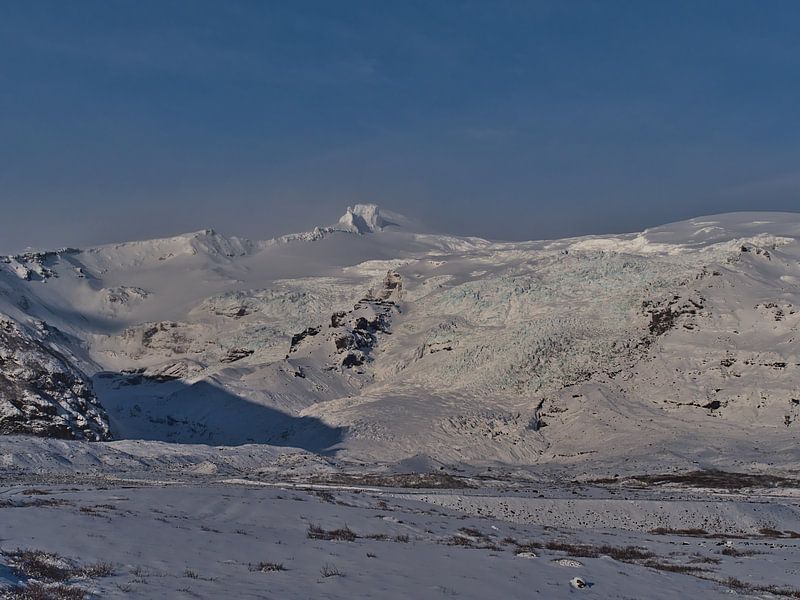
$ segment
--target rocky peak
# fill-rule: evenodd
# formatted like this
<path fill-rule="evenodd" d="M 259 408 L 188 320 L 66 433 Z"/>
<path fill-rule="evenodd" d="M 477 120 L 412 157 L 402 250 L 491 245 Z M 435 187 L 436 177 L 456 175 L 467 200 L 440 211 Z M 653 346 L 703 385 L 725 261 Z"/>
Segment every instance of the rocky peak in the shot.
<path fill-rule="evenodd" d="M 385 226 L 392 225 L 383 216 L 378 206 L 374 204 L 357 204 L 352 207 L 348 207 L 346 212 L 339 220 L 339 226 L 346 230 L 360 234 L 373 233 L 383 230 Z"/>

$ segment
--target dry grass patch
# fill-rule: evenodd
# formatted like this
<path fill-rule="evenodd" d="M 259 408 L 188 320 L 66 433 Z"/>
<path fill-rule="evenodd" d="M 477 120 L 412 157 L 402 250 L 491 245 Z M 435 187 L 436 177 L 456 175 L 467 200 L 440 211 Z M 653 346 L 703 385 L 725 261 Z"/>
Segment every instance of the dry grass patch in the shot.
<path fill-rule="evenodd" d="M 80 571 L 68 560 L 54 553 L 50 553 L 38 550 L 30 550 L 16 549 L 18 550 L 2 553 L 9 559 L 14 570 L 20 577 L 35 579 L 46 582 L 64 582 L 79 575 Z"/>
<path fill-rule="evenodd" d="M 706 530 L 698 528 L 678 529 L 658 527 L 650 531 L 651 534 L 662 535 L 698 536 L 705 536 L 710 534 Z"/>
<path fill-rule="evenodd" d="M 50 583 L 60 583 L 76 578 L 87 578 L 92 579 L 110 576 L 114 574 L 114 567 L 111 563 L 101 562 L 80 566 L 73 561 L 54 553 L 45 552 L 40 550 L 18 549 L 12 551 L 4 551 L 3 555 L 9 559 L 10 565 L 19 577 L 27 579 L 35 579 L 41 582 Z"/>
<path fill-rule="evenodd" d="M 754 474 L 722 471 L 716 470 L 702 470 L 683 473 L 633 476 L 630 479 L 650 485 L 675 484 L 693 487 L 724 489 L 734 489 L 758 487 L 772 488 L 776 487 L 783 488 L 793 488 L 800 487 L 800 480 L 765 474 Z"/>
<path fill-rule="evenodd" d="M 345 525 L 345 528 L 326 530 L 314 524 L 308 526 L 307 535 L 308 539 L 316 539 L 330 541 L 344 541 L 351 542 L 356 540 L 359 536 Z"/>
<path fill-rule="evenodd" d="M 643 563 L 644 566 L 661 571 L 686 574 L 692 574 L 708 572 L 708 570 L 701 567 L 690 565 L 678 565 L 652 560 L 648 560 Z"/>
<path fill-rule="evenodd" d="M 84 600 L 87 596 L 87 592 L 81 588 L 60 584 L 53 584 L 31 583 L 25 586 L 19 586 L 3 591 L 3 598 L 9 600 Z"/>
<path fill-rule="evenodd" d="M 249 570 L 252 572 L 264 572 L 262 573 L 285 571 L 287 570 L 282 563 L 262 562 L 254 565 L 249 565 Z"/>
<path fill-rule="evenodd" d="M 476 487 L 464 478 L 444 473 L 420 473 L 398 474 L 351 474 L 341 473 L 314 478 L 313 481 L 317 483 L 326 483 L 342 485 L 355 485 L 379 487 L 413 488 L 430 489 L 462 489 Z"/>
<path fill-rule="evenodd" d="M 698 553 L 694 553 L 690 558 L 689 562 L 695 564 L 720 564 L 722 561 L 718 558 L 705 556 Z"/>
<path fill-rule="evenodd" d="M 800 589 L 794 588 L 781 587 L 773 585 L 766 586 L 744 582 L 733 577 L 731 577 L 723 581 L 718 582 L 738 591 L 749 592 L 766 592 L 778 596 L 793 598 L 800 598 Z"/>
<path fill-rule="evenodd" d="M 332 577 L 344 577 L 344 573 L 338 570 L 338 568 L 332 565 L 326 563 L 320 570 L 320 574 L 325 578 Z"/>
<path fill-rule="evenodd" d="M 656 555 L 651 551 L 633 546 L 620 547 L 608 546 L 609 545 L 596 546 L 584 544 L 574 544 L 554 541 L 546 543 L 545 548 L 552 550 L 560 551 L 574 557 L 578 557 L 595 558 L 604 555 L 622 562 L 631 562 L 639 560 L 653 559 Z"/>
<path fill-rule="evenodd" d="M 752 550 L 739 550 L 733 547 L 727 547 L 720 551 L 722 555 L 734 557 L 747 557 L 756 555 L 764 553 L 758 551 Z"/>

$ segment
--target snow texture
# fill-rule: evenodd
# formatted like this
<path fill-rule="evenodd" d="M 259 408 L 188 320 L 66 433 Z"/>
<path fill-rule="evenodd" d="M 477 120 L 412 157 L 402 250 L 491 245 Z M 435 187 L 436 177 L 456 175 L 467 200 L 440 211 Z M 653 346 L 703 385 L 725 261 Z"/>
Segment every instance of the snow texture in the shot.
<path fill-rule="evenodd" d="M 800 361 L 796 343 L 800 321 L 800 214 L 738 213 L 699 218 L 629 234 L 524 242 L 502 242 L 416 231 L 409 221 L 372 204 L 349 207 L 338 223 L 262 242 L 231 238 L 209 230 L 162 239 L 0 257 L 0 433 L 0 506 L 0 585 L 31 585 L 13 552 L 18 547 L 59 554 L 72 568 L 101 559 L 115 562 L 115 575 L 68 581 L 96 597 L 520 597 L 522 593 L 557 598 L 579 594 L 588 598 L 763 597 L 786 592 L 797 580 Z M 355 531 L 352 542 L 307 537 L 310 526 Z M 434 476 L 410 488 L 381 478 Z M 438 488 L 462 477 L 468 488 Z M 651 557 L 614 548 L 643 547 Z"/>

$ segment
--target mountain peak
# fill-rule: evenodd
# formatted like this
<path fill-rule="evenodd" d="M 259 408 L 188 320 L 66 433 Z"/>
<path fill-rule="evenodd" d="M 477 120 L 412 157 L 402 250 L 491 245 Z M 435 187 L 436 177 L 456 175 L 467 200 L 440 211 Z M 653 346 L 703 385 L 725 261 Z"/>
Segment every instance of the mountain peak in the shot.
<path fill-rule="evenodd" d="M 386 219 L 378 206 L 374 204 L 355 204 L 354 206 L 348 207 L 345 213 L 339 220 L 338 224 L 343 228 L 358 234 L 374 233 L 375 232 L 382 231 L 385 227 L 396 224 Z"/>

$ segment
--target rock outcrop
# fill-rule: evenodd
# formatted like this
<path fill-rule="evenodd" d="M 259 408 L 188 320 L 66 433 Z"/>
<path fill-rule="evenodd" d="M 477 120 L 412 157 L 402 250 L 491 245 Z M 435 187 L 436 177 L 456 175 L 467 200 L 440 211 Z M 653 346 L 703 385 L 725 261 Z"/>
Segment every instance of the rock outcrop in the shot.
<path fill-rule="evenodd" d="M 18 324 L 0 318 L 0 434 L 27 434 L 36 436 L 97 441 L 109 439 L 110 434 L 107 415 L 97 400 L 88 377 L 61 353 Z"/>
<path fill-rule="evenodd" d="M 390 324 L 393 313 L 399 310 L 398 303 L 402 294 L 402 277 L 395 271 L 389 271 L 380 284 L 357 303 L 348 311 L 338 311 L 332 314 L 324 336 L 319 335 L 323 330 L 322 326 L 310 327 L 292 337 L 289 351 L 290 355 L 298 353 L 305 355 L 325 350 L 330 367 L 348 369 L 361 366 L 371 361 L 371 354 L 378 343 L 380 334 L 390 334 Z M 308 343 L 313 339 L 313 344 Z"/>

